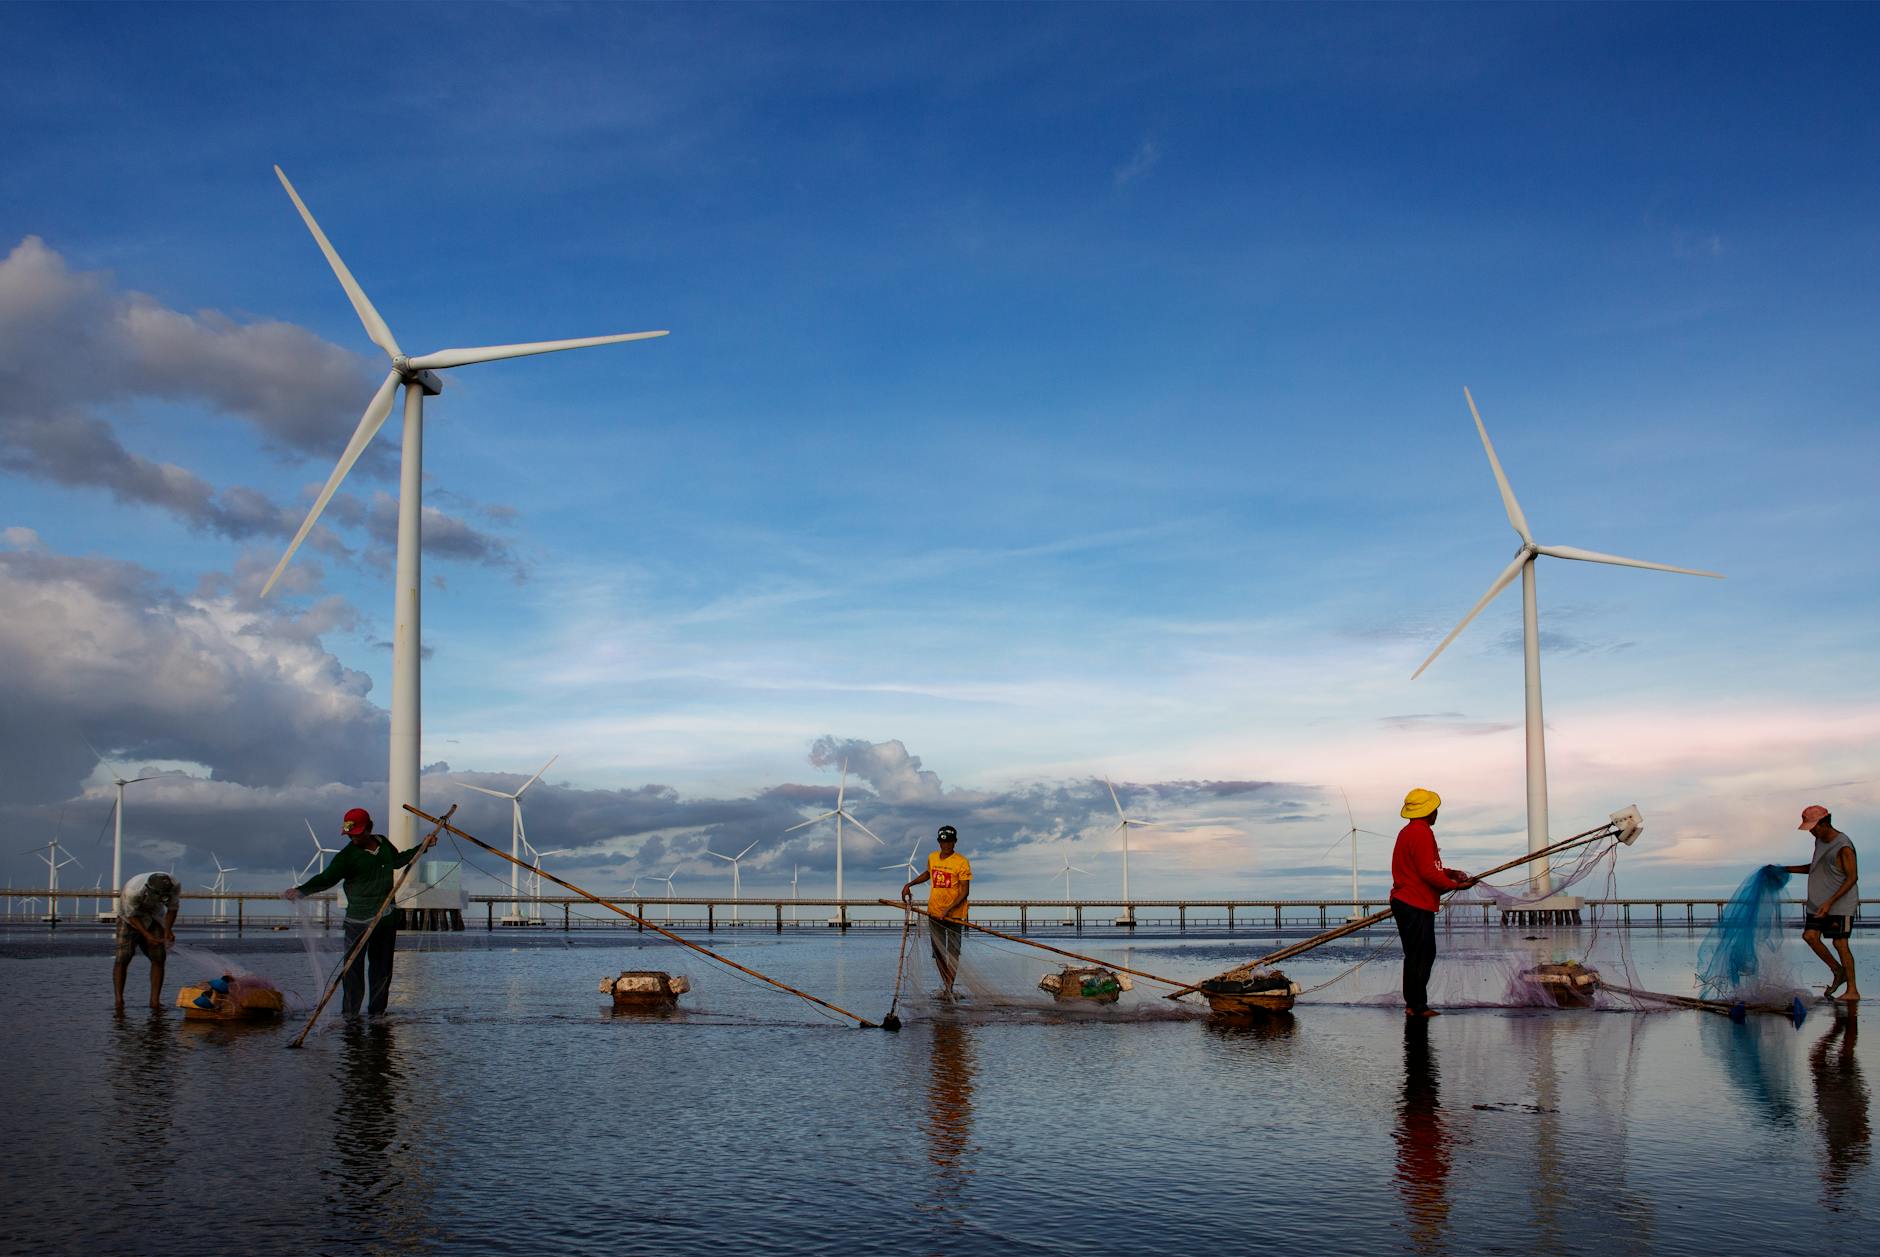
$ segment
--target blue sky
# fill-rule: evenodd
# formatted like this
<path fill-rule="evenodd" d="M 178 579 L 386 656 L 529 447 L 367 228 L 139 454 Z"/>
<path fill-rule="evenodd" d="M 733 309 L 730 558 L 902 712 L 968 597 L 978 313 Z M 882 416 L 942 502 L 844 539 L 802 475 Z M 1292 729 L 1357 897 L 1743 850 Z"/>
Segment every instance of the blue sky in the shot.
<path fill-rule="evenodd" d="M 384 370 L 269 167 L 295 183 L 407 350 L 670 327 L 666 339 L 453 372 L 427 426 L 426 799 L 507 826 L 461 783 L 512 787 L 559 752 L 530 797 L 532 831 L 599 887 L 685 860 L 691 889 L 729 881 L 701 853 L 758 840 L 746 889 L 828 877 L 827 839 L 780 832 L 834 789 L 820 738 L 867 764 L 857 810 L 900 850 L 852 849 L 851 869 L 899 859 L 938 819 L 957 819 L 992 886 L 1045 894 L 1065 855 L 1112 886 L 1118 866 L 1099 775 L 1123 782 L 1132 809 L 1191 825 L 1136 846 L 1138 894 L 1335 894 L 1340 789 L 1361 825 L 1394 830 L 1395 803 L 1412 784 L 1448 798 L 1445 849 L 1470 865 L 1519 849 L 1523 824 L 1518 600 L 1507 593 L 1416 683 L 1409 675 L 1512 554 L 1514 542 L 1462 398 L 1467 385 L 1539 539 L 1727 573 L 1725 582 L 1545 561 L 1538 575 L 1556 828 L 1569 832 L 1637 800 L 1652 827 L 1621 873 L 1626 889 L 1726 889 L 1763 860 L 1800 857 L 1793 817 L 1809 801 L 1832 807 L 1858 842 L 1877 804 L 1873 156 L 1877 17 L 1866 7 L 9 6 L 0 12 L 17 71 L 0 84 L 0 572 L 15 610 L 0 642 L 15 771 L 1 803 L 19 847 L 46 840 L 61 817 L 91 884 L 109 800 L 84 736 L 126 764 L 174 769 L 134 806 L 129 863 L 208 868 L 211 848 L 272 887 L 299 866 L 302 814 L 324 828 L 355 797 L 382 809 L 396 419 L 349 485 L 326 551 L 303 550 L 287 596 L 252 599 Z M 30 856 L 8 855 L 4 875 L 33 881 Z"/>

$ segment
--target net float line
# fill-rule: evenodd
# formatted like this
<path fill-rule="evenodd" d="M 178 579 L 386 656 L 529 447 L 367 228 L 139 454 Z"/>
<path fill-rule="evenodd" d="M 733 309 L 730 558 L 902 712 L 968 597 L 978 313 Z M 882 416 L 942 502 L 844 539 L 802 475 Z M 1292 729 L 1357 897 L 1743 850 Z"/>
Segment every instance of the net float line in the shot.
<path fill-rule="evenodd" d="M 415 856 L 400 872 L 392 888 L 337 973 L 333 978 L 299 1035 L 287 1047 L 300 1048 L 324 1009 L 365 947 L 378 923 L 395 902 L 397 894 L 418 862 Z M 432 841 L 458 807 L 454 803 L 442 818 L 425 818 L 436 820 L 436 825 L 419 846 Z"/>
<path fill-rule="evenodd" d="M 1473 877 L 1470 885 L 1509 870 L 1575 846 L 1581 846 L 1611 838 L 1630 843 L 1642 826 L 1633 811 L 1629 820 L 1620 819 L 1626 813 L 1617 813 L 1606 823 L 1499 865 Z M 1233 981 L 1247 977 L 1261 968 L 1292 957 L 1391 918 L 1392 912 L 1387 908 L 1380 911 L 1279 949 L 1255 960 L 1224 972 L 1206 981 Z M 1164 997 L 1173 1000 L 1200 990 L 1204 983 L 1183 986 Z"/>
<path fill-rule="evenodd" d="M 1131 968 L 1106 960 L 1058 948 L 1016 935 L 1009 934 L 965 920 L 954 920 L 941 918 L 925 910 L 900 902 L 881 899 L 875 901 L 885 906 L 897 907 L 944 924 L 958 925 L 1002 939 L 1092 964 L 1114 971 L 1126 973 L 1168 986 L 1182 986 L 1182 981 Z"/>
<path fill-rule="evenodd" d="M 435 821 L 442 830 L 535 874 L 682 946 L 794 996 L 855 1021 L 864 1028 L 881 1028 L 879 1024 L 741 964 L 643 918 L 579 886 L 517 858 L 466 832 L 407 803 L 403 808 L 426 821 Z"/>

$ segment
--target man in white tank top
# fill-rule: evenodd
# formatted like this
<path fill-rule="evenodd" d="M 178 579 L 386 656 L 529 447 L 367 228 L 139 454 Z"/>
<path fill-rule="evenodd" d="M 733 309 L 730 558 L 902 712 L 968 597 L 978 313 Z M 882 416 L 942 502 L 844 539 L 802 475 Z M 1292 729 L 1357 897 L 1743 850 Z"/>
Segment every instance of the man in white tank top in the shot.
<path fill-rule="evenodd" d="M 1799 828 L 1812 832 L 1816 842 L 1811 863 L 1786 867 L 1788 872 L 1808 874 L 1804 940 L 1830 969 L 1831 981 L 1823 994 L 1831 999 L 1844 987 L 1839 999 L 1851 1003 L 1860 1001 L 1854 960 L 1849 945 L 1852 921 L 1859 907 L 1857 855 L 1848 836 L 1834 828 L 1828 808 L 1812 804 L 1803 811 Z M 1834 954 L 1823 943 L 1824 938 L 1834 944 Z"/>

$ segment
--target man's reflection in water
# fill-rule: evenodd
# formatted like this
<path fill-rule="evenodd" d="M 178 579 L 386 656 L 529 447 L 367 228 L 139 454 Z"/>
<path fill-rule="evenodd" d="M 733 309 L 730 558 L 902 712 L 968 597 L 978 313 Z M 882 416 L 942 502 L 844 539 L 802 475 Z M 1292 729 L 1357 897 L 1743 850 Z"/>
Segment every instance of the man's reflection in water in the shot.
<path fill-rule="evenodd" d="M 110 1076 L 116 1097 L 115 1118 L 105 1126 L 122 1157 L 117 1163 L 126 1167 L 128 1179 L 140 1192 L 158 1194 L 165 1174 L 177 1161 L 169 1146 L 172 1122 L 178 1116 L 170 1100 L 177 1091 L 177 1080 L 173 1073 L 176 1026 L 163 1010 L 118 1016 L 114 1031 L 114 1052 Z"/>
<path fill-rule="evenodd" d="M 407 1078 L 391 1025 L 381 1020 L 349 1018 L 344 1025 L 336 1065 L 334 1131 L 335 1164 L 328 1169 L 328 1198 L 334 1214 L 352 1223 L 355 1237 L 371 1242 L 412 1244 L 429 1229 L 423 1226 L 426 1170 L 410 1144 L 399 1137 L 404 1120 L 399 1095 L 413 1081 Z"/>
<path fill-rule="evenodd" d="M 1396 1182 L 1403 1199 L 1414 1248 L 1419 1252 L 1440 1252 L 1450 1206 L 1447 1192 L 1452 1140 L 1440 1107 L 1438 1068 L 1429 1038 L 1430 1022 L 1422 1017 L 1404 1018 L 1404 1085 L 1394 1137 L 1397 1153 Z"/>
<path fill-rule="evenodd" d="M 926 1112 L 922 1124 L 928 1139 L 928 1155 L 933 1168 L 930 1191 L 923 1207 L 945 1221 L 965 1220 L 959 1201 L 971 1172 L 966 1160 L 971 1149 L 972 1101 L 976 1064 L 970 1031 L 958 1023 L 941 1020 L 933 1024 Z"/>
<path fill-rule="evenodd" d="M 1838 1209 L 1851 1177 L 1867 1165 L 1870 1153 L 1869 1095 L 1855 1052 L 1858 1031 L 1857 1009 L 1848 1006 L 1844 1012 L 1837 1007 L 1834 1026 L 1817 1041 L 1809 1055 L 1825 1155 L 1821 1171 L 1826 1206 Z"/>

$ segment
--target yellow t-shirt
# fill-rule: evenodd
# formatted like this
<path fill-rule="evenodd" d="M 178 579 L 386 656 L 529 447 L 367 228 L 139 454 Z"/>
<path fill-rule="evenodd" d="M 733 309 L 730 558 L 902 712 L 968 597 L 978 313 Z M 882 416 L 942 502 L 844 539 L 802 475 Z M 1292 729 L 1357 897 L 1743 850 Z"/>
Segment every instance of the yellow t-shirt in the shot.
<path fill-rule="evenodd" d="M 943 857 L 938 851 L 929 854 L 928 865 L 931 887 L 928 900 L 928 911 L 936 916 L 957 920 L 967 920 L 969 906 L 964 902 L 971 877 L 971 868 L 968 860 L 957 853 Z"/>

